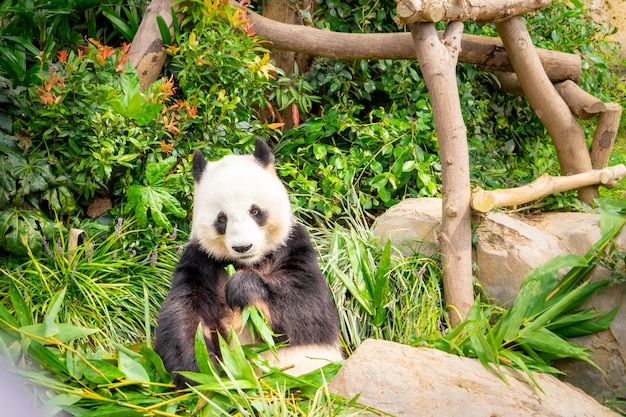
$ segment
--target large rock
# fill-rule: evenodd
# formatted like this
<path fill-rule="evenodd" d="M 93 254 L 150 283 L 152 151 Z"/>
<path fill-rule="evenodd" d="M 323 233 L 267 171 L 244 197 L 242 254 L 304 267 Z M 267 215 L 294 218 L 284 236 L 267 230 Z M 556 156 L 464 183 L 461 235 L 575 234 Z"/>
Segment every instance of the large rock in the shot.
<path fill-rule="evenodd" d="M 350 398 L 360 393 L 358 402 L 396 416 L 459 416 L 470 417 L 523 416 L 614 417 L 619 416 L 582 391 L 547 374 L 534 374 L 544 393 L 540 392 L 524 374 L 508 368 L 502 368 L 509 383 L 503 382 L 494 370 L 486 370 L 479 361 L 452 355 L 431 348 L 416 348 L 391 342 L 368 339 L 364 342 L 347 361 L 330 386 L 331 392 Z"/>
<path fill-rule="evenodd" d="M 558 255 L 565 254 L 584 255 L 601 236 L 599 225 L 599 215 L 583 213 L 549 213 L 523 217 L 495 212 L 475 219 L 475 233 L 477 237 L 473 255 L 477 267 L 476 275 L 487 295 L 505 305 L 510 305 L 517 294 L 526 274 L 533 269 Z M 563 379 L 574 384 L 600 400 L 613 397 L 626 400 L 626 307 L 619 310 L 609 330 L 574 341 L 594 350 L 591 357 L 607 374 L 601 372 L 582 361 L 563 361 L 557 364 L 566 374 Z M 385 242 L 390 237 L 394 243 L 405 248 L 405 253 L 420 252 L 427 255 L 439 251 L 436 237 L 441 227 L 441 199 L 408 199 L 393 207 L 379 218 L 373 232 Z M 591 307 L 599 311 L 609 311 L 626 300 L 626 284 L 617 284 L 593 297 L 585 307 Z M 614 240 L 622 251 L 626 251 L 626 229 Z M 592 273 L 592 280 L 607 277 L 607 271 L 597 267 Z M 429 248 L 425 254 L 423 248 Z"/>

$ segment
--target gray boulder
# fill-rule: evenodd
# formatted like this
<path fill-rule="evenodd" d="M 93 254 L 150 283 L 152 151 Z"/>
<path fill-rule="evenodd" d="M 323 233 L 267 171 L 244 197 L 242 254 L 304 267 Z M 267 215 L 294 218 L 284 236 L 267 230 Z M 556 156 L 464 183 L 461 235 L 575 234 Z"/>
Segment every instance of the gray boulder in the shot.
<path fill-rule="evenodd" d="M 526 273 L 560 254 L 585 254 L 600 237 L 599 215 L 583 213 L 546 213 L 525 217 L 494 212 L 487 215 L 475 218 L 475 232 L 477 237 L 473 257 L 477 267 L 476 276 L 487 295 L 505 306 L 510 304 L 517 294 Z M 570 382 L 600 400 L 614 397 L 626 400 L 626 307 L 619 310 L 609 330 L 573 341 L 594 350 L 591 357 L 606 373 L 601 372 L 582 361 L 561 361 L 556 365 L 567 374 L 561 379 Z M 388 239 L 403 247 L 406 254 L 418 252 L 430 255 L 438 251 L 437 234 L 441 226 L 441 199 L 407 199 L 387 211 L 374 225 L 374 234 L 384 242 Z M 626 284 L 616 284 L 593 297 L 585 307 L 592 307 L 599 311 L 608 311 L 626 301 Z M 622 251 L 626 251 L 626 229 L 614 240 Z M 592 271 L 592 280 L 606 277 L 608 272 L 600 267 Z"/>
<path fill-rule="evenodd" d="M 431 348 L 417 348 L 386 341 L 367 339 L 347 361 L 329 387 L 331 392 L 350 398 L 360 393 L 358 401 L 377 410 L 399 417 L 406 416 L 438 417 L 445 416 L 486 417 L 544 416 L 557 417 L 618 417 L 616 413 L 601 405 L 594 399 L 582 391 L 547 374 L 534 374 L 543 392 L 535 387 L 526 375 L 509 368 L 502 368 L 508 384 L 499 377 L 494 369 L 486 370 L 478 360 L 455 356 Z M 373 410 L 372 415 L 382 414 Z"/>

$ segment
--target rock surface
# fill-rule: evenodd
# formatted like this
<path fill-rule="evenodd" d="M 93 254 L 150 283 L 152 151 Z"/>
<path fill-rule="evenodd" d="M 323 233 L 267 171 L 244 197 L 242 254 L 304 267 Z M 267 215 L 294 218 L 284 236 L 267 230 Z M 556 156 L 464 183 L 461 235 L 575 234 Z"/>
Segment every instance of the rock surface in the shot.
<path fill-rule="evenodd" d="M 494 370 L 486 370 L 478 360 L 458 357 L 431 348 L 416 348 L 391 342 L 368 339 L 364 342 L 347 361 L 330 386 L 330 391 L 351 398 L 360 393 L 359 402 L 384 412 L 397 416 L 425 416 L 504 417 L 519 416 L 618 417 L 616 413 L 603 406 L 582 391 L 547 374 L 535 374 L 536 379 L 545 393 L 539 392 L 524 374 L 503 367 L 509 384 L 504 383 Z"/>
<path fill-rule="evenodd" d="M 477 267 L 476 275 L 486 294 L 504 305 L 509 305 L 517 294 L 524 277 L 529 271 L 560 254 L 585 254 L 600 237 L 599 215 L 582 213 L 547 213 L 526 218 L 494 212 L 485 217 L 476 219 L 474 260 Z M 607 374 L 603 374 L 596 369 L 580 361 L 562 361 L 556 365 L 567 374 L 561 379 L 570 382 L 601 401 L 614 396 L 620 399 L 626 399 L 626 305 L 619 310 L 608 331 L 573 340 L 593 350 L 591 357 Z M 390 238 L 408 254 L 419 252 L 426 254 L 436 253 L 438 249 L 436 236 L 441 226 L 441 200 L 432 198 L 422 199 L 407 199 L 387 211 L 375 224 L 374 232 L 383 242 Z M 585 306 L 600 311 L 609 311 L 626 300 L 626 284 L 616 284 L 596 295 Z M 615 240 L 622 251 L 626 251 L 626 227 Z M 607 270 L 596 268 L 592 273 L 592 279 L 605 278 Z"/>

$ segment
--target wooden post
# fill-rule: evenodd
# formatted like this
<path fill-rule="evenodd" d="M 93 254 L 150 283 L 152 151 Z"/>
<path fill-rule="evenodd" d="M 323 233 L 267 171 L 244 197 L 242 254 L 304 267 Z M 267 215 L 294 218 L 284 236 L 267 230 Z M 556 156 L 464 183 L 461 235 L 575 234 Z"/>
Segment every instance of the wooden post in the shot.
<path fill-rule="evenodd" d="M 622 112 L 622 106 L 617 103 L 605 103 L 606 111 L 600 114 L 598 119 L 596 131 L 591 145 L 590 154 L 592 165 L 594 169 L 601 169 L 607 166 L 612 149 L 616 138 Z"/>
<path fill-rule="evenodd" d="M 471 225 L 469 161 L 466 128 L 462 117 L 460 101 L 457 87 L 456 70 L 463 28 L 463 22 L 450 22 L 441 41 L 433 23 L 412 23 L 410 28 L 414 43 L 417 57 L 432 102 L 435 126 L 438 137 L 442 171 L 442 186 L 443 202 L 442 227 L 439 238 L 442 255 L 444 294 L 449 309 L 451 325 L 456 325 L 465 319 L 473 303 L 474 298 L 473 287 L 471 249 Z"/>
<path fill-rule="evenodd" d="M 141 89 L 144 90 L 160 77 L 161 71 L 166 58 L 163 42 L 157 21 L 157 16 L 161 16 L 168 25 L 172 33 L 173 31 L 173 19 L 171 11 L 175 1 L 173 0 L 152 0 L 149 5 L 143 17 L 139 27 L 134 37 L 128 54 L 128 58 L 133 65 L 139 77 Z"/>
<path fill-rule="evenodd" d="M 563 175 L 575 174 L 590 171 L 592 167 L 591 160 L 587 148 L 583 129 L 575 119 L 568 107 L 544 72 L 523 19 L 519 16 L 515 16 L 508 19 L 496 22 L 496 27 L 508 52 L 510 61 L 517 75 L 524 94 L 531 106 L 546 128 L 554 143 Z M 579 189 L 578 194 L 579 199 L 587 203 L 592 203 L 598 196 L 597 186 L 589 186 Z"/>

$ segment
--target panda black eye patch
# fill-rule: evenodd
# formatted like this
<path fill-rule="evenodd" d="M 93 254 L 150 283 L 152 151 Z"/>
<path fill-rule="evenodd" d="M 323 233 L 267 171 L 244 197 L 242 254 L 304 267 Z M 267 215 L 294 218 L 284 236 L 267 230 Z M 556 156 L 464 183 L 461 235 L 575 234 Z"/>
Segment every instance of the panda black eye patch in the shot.
<path fill-rule="evenodd" d="M 225 234 L 227 225 L 227 217 L 225 213 L 221 212 L 217 215 L 217 217 L 214 223 L 214 226 L 216 230 L 219 234 Z"/>
<path fill-rule="evenodd" d="M 251 216 L 256 222 L 259 226 L 263 226 L 267 221 L 267 213 L 259 207 L 256 205 L 252 205 L 249 211 L 249 212 Z"/>

